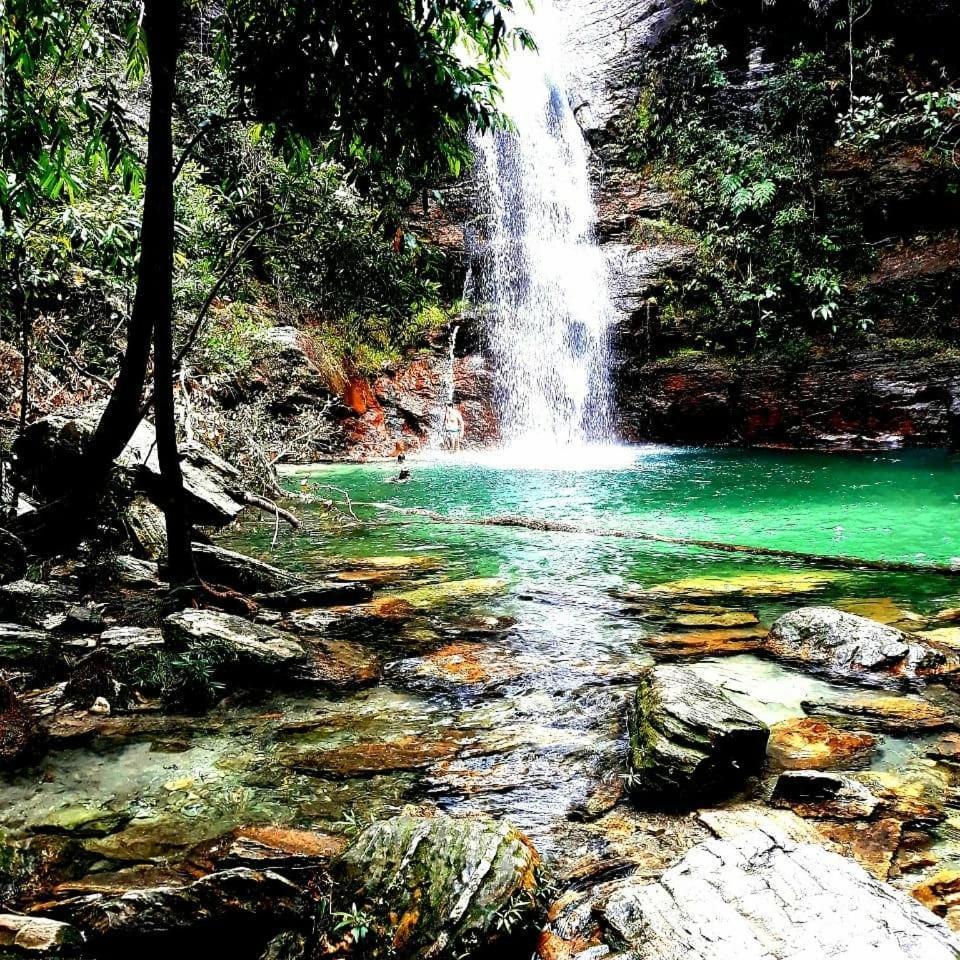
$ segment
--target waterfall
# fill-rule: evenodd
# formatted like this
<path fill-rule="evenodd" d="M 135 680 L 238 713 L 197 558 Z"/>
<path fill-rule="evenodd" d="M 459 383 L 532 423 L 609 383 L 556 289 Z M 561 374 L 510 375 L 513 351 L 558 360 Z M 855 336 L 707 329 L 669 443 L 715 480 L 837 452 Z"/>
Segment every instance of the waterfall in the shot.
<path fill-rule="evenodd" d="M 539 0 L 535 13 L 525 12 L 524 21 L 537 43 L 537 51 L 515 50 L 510 54 L 502 81 L 503 109 L 513 127 L 474 138 L 481 213 L 477 231 L 476 274 L 467 295 L 484 318 L 485 341 L 495 376 L 494 400 L 499 414 L 502 443 L 531 455 L 610 439 L 607 329 L 612 315 L 605 261 L 595 239 L 595 212 L 589 172 L 589 151 L 567 97 L 556 15 L 547 0 Z"/>

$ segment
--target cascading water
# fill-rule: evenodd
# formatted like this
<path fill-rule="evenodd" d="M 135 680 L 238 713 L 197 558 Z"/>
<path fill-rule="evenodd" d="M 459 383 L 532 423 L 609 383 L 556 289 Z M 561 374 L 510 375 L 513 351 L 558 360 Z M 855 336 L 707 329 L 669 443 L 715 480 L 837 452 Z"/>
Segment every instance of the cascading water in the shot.
<path fill-rule="evenodd" d="M 536 40 L 537 50 L 514 50 L 502 81 L 503 109 L 514 127 L 475 138 L 476 168 L 482 209 L 474 282 L 467 294 L 485 318 L 486 342 L 495 373 L 495 394 L 503 446 L 523 450 L 529 457 L 610 439 L 607 329 L 612 315 L 604 258 L 595 240 L 595 209 L 590 182 L 588 148 L 567 98 L 555 12 L 546 0 L 540 0 L 524 24 Z"/>

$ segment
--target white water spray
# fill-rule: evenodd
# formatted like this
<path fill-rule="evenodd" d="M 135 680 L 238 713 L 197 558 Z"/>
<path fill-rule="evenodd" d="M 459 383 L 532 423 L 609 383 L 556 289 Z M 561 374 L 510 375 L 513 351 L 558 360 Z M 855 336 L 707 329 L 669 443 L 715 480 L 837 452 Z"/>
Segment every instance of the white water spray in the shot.
<path fill-rule="evenodd" d="M 532 458 L 610 440 L 610 411 L 606 332 L 613 314 L 604 259 L 595 239 L 595 211 L 589 173 L 589 151 L 567 98 L 557 17 L 547 0 L 539 0 L 536 11 L 524 21 L 537 43 L 537 51 L 517 50 L 510 55 L 503 81 L 503 108 L 515 129 L 478 136 L 475 147 L 483 217 L 478 240 L 476 281 L 468 294 L 485 317 L 486 342 L 495 373 L 495 394 L 503 445 Z"/>

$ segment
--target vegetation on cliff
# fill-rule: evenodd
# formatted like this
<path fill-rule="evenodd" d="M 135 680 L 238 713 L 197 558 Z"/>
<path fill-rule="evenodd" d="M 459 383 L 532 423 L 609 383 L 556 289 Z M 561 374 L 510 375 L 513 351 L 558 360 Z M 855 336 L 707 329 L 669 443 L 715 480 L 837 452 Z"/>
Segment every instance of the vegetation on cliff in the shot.
<path fill-rule="evenodd" d="M 960 204 L 960 179 L 956 155 L 959 96 L 957 51 L 944 39 L 956 30 L 956 15 L 949 4 L 885 3 L 814 4 L 779 0 L 765 5 L 700 5 L 696 15 L 681 23 L 667 44 L 647 57 L 636 107 L 624 134 L 628 160 L 675 196 L 675 208 L 660 229 L 685 228 L 697 238 L 699 255 L 687 276 L 664 289 L 658 300 L 664 327 L 678 331 L 679 342 L 741 352 L 772 344 L 786 344 L 801 359 L 814 343 L 903 336 L 956 343 L 957 265 L 954 228 Z"/>

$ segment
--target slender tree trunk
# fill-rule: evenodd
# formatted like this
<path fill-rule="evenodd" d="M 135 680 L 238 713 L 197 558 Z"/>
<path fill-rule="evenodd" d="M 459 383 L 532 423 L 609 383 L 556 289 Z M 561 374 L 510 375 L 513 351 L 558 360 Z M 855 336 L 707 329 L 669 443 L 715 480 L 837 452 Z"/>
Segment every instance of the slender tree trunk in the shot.
<path fill-rule="evenodd" d="M 154 408 L 168 542 L 168 568 L 171 585 L 181 585 L 196 580 L 177 439 L 173 386 L 173 359 L 172 336 L 174 248 L 174 195 L 172 123 L 179 42 L 180 0 L 147 0 L 144 24 L 147 40 L 152 90 L 149 138 L 148 189 L 153 175 L 157 243 L 150 262 L 145 263 L 146 249 L 141 253 L 141 279 L 149 273 L 151 277 L 154 351 Z M 148 215 L 145 202 L 144 227 Z"/>

